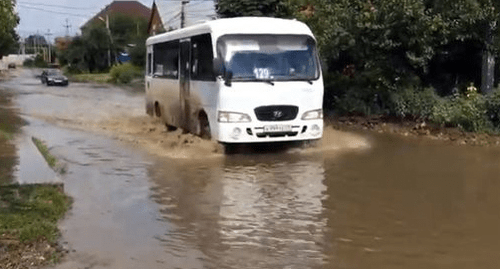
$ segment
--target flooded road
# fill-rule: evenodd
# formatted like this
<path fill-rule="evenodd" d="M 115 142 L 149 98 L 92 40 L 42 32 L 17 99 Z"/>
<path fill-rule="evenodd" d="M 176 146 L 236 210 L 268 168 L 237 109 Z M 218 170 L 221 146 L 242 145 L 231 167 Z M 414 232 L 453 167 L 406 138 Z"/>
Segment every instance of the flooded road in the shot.
<path fill-rule="evenodd" d="M 63 177 L 66 192 L 75 198 L 74 207 L 62 224 L 63 242 L 70 252 L 66 260 L 55 268 L 367 268 L 498 268 L 500 247 L 500 149 L 492 147 L 453 146 L 434 141 L 370 133 L 354 134 L 327 129 L 322 145 L 311 149 L 294 149 L 277 152 L 225 155 L 217 150 L 216 144 L 178 133 L 166 133 L 161 123 L 144 116 L 144 95 L 115 88 L 73 84 L 66 88 L 42 86 L 26 71 L 21 77 L 2 85 L 17 95 L 15 102 L 29 123 L 26 132 L 44 139 L 54 154 L 66 163 L 68 171 Z"/>

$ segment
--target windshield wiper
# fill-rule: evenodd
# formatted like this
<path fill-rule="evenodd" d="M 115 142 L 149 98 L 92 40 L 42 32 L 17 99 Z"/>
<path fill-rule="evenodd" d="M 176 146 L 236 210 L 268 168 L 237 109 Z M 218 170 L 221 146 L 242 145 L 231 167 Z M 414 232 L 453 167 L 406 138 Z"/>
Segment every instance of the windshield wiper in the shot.
<path fill-rule="evenodd" d="M 270 80 L 263 79 L 259 79 L 255 81 L 260 81 L 268 83 L 273 86 L 274 86 L 274 82 Z"/>
<path fill-rule="evenodd" d="M 268 83 L 273 86 L 274 86 L 274 82 L 272 80 L 268 79 L 261 79 L 253 78 L 249 79 L 245 78 L 238 78 L 236 79 L 241 79 L 241 81 L 250 81 L 263 82 Z"/>

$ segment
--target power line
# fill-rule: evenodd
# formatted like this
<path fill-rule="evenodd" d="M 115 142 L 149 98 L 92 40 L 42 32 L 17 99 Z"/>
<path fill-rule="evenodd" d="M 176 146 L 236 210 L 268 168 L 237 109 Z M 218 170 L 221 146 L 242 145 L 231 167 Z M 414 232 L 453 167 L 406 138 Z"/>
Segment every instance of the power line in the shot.
<path fill-rule="evenodd" d="M 51 7 L 55 7 L 65 9 L 80 10 L 84 9 L 89 10 L 94 10 L 97 8 L 92 8 L 68 6 L 58 5 L 42 3 L 35 3 L 29 2 L 19 1 L 16 3 L 20 4 L 34 6 Z"/>
<path fill-rule="evenodd" d="M 166 22 L 166 24 L 168 24 L 175 20 L 175 19 L 179 19 L 179 17 L 180 17 L 182 13 L 180 11 L 179 13 Z"/>
<path fill-rule="evenodd" d="M 56 11 L 50 10 L 48 10 L 41 8 L 26 6 L 22 4 L 21 4 L 18 6 L 28 9 L 37 10 L 46 12 L 50 13 L 66 15 L 71 16 L 73 16 L 86 18 L 90 17 L 88 15 L 78 14 L 63 12 Z"/>

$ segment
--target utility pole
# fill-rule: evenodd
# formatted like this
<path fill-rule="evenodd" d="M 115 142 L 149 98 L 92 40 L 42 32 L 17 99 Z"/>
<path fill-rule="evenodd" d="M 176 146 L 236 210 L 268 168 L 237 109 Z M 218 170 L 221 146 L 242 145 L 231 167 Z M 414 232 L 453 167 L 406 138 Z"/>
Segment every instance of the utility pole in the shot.
<path fill-rule="evenodd" d="M 48 46 L 48 62 L 49 64 L 52 63 L 51 54 L 51 49 L 50 36 L 54 35 L 51 32 L 50 34 L 50 29 L 48 29 L 46 35 L 47 36 L 48 36 L 47 40 Z"/>
<path fill-rule="evenodd" d="M 39 54 L 38 53 L 38 42 L 39 36 L 39 32 L 37 29 L 37 33 L 34 38 L 35 51 L 35 55 Z"/>
<path fill-rule="evenodd" d="M 97 18 L 104 22 L 105 22 L 109 38 L 110 43 L 108 47 L 108 66 L 111 67 L 111 46 L 113 42 L 113 41 L 110 30 L 109 25 L 109 16 L 107 13 L 107 6 L 106 8 L 106 18 L 99 17 Z"/>
<path fill-rule="evenodd" d="M 181 19 L 181 23 L 180 27 L 183 28 L 185 27 L 185 22 L 186 18 L 185 13 L 185 5 L 189 3 L 189 0 L 182 0 L 181 5 L 181 16 L 180 21 Z"/>
<path fill-rule="evenodd" d="M 69 37 L 69 30 L 71 27 L 71 25 L 69 23 L 68 18 L 66 18 L 66 24 L 62 26 L 66 28 L 66 37 Z"/>

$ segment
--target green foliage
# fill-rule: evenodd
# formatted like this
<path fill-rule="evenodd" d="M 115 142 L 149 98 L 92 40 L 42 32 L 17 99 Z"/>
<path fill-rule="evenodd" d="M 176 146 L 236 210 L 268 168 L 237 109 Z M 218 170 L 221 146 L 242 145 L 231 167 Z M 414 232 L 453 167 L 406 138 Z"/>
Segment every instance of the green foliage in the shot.
<path fill-rule="evenodd" d="M 136 66 L 141 67 L 145 67 L 146 65 L 146 49 L 145 40 L 139 39 L 138 39 L 135 46 L 129 49 L 130 53 L 129 54 L 131 58 L 131 63 Z"/>
<path fill-rule="evenodd" d="M 392 89 L 382 91 L 392 91 L 409 87 L 435 87 L 441 93 L 449 93 L 454 85 L 469 81 L 479 82 L 481 78 L 481 54 L 484 48 L 496 52 L 500 44 L 498 21 L 500 6 L 500 1 L 478 0 L 409 0 L 405 1 L 391 0 L 290 0 L 288 8 L 294 11 L 294 15 L 308 24 L 316 36 L 322 57 L 328 65 L 328 72 L 341 74 L 347 66 L 353 66 L 354 78 L 351 83 L 359 86 L 358 77 L 369 78 L 363 73 L 378 74 L 367 81 L 366 87 L 381 89 L 381 85 Z M 479 68 L 467 68 L 469 62 L 479 63 Z M 418 85 L 408 84 L 403 86 L 401 81 L 415 82 L 418 77 Z M 312 12 L 303 12 L 306 7 L 311 7 Z M 463 65 L 458 67 L 456 63 Z"/>
<path fill-rule="evenodd" d="M 0 60 L 3 55 L 11 52 L 17 45 L 17 41 L 19 38 L 15 31 L 15 27 L 19 24 L 19 18 L 14 11 L 15 1 L 13 0 L 2 0 L 0 3 Z"/>
<path fill-rule="evenodd" d="M 286 2 L 282 0 L 219 0 L 216 5 L 217 12 L 220 16 L 225 18 L 230 17 L 253 16 L 282 17 L 289 17 L 291 13 Z"/>
<path fill-rule="evenodd" d="M 43 237 L 52 242 L 56 240 L 58 235 L 57 222 L 65 213 L 69 207 L 70 203 L 69 199 L 62 193 L 58 186 L 41 186 L 33 185 L 21 186 L 11 185 L 9 186 L 0 186 L 0 233 L 10 233 L 18 236 L 19 240 L 24 242 L 34 240 Z"/>
<path fill-rule="evenodd" d="M 500 130 L 500 88 L 498 88 L 492 92 L 487 96 L 486 97 L 486 104 L 487 116 L 495 129 Z"/>
<path fill-rule="evenodd" d="M 106 83 L 111 82 L 111 78 L 109 73 L 97 73 L 91 74 L 87 73 L 84 73 L 80 74 L 74 74 L 70 75 L 71 80 L 75 82 L 89 82 L 102 83 Z"/>
<path fill-rule="evenodd" d="M 57 162 L 57 159 L 51 154 L 50 153 L 46 145 L 40 140 L 34 137 L 32 137 L 32 140 L 36 146 L 51 168 L 54 168 Z"/>
<path fill-rule="evenodd" d="M 145 42 L 148 36 L 147 29 L 147 21 L 144 19 L 118 14 L 110 17 L 110 30 L 107 29 L 104 22 L 98 21 L 86 27 L 83 31 L 82 36 L 74 38 L 66 50 L 62 51 L 58 51 L 58 56 L 62 65 L 67 66 L 68 72 L 73 74 L 101 72 L 107 71 L 111 68 L 108 64 L 115 64 L 116 55 L 120 52 L 128 52 L 131 56 L 131 62 L 136 65 L 141 67 L 145 65 L 146 51 Z"/>
<path fill-rule="evenodd" d="M 28 58 L 23 64 L 25 66 L 30 67 L 47 68 L 48 66 L 47 62 L 44 60 L 42 55 L 38 54 L 39 55 L 36 55 L 35 59 L 30 61 Z"/>
<path fill-rule="evenodd" d="M 125 63 L 127 64 L 117 65 L 113 66 L 111 70 L 110 71 L 111 80 L 116 83 L 122 83 L 127 84 L 131 82 L 134 78 L 139 77 L 143 74 L 142 73 L 141 69 L 129 63 Z"/>
<path fill-rule="evenodd" d="M 424 119 L 429 118 L 433 115 L 435 106 L 439 103 L 440 99 L 435 92 L 434 89 L 428 88 L 422 90 L 418 89 L 410 88 L 406 88 L 401 91 L 395 92 L 391 95 L 391 107 L 390 111 L 395 115 L 402 118 L 408 117 L 413 118 L 422 118 Z"/>
<path fill-rule="evenodd" d="M 458 127 L 466 131 L 479 132 L 491 129 L 491 123 L 487 117 L 487 112 L 486 99 L 481 95 L 473 92 L 472 94 L 455 97 L 450 97 L 444 98 L 437 103 L 434 108 L 431 116 L 431 120 L 436 123 L 446 125 L 444 126 Z"/>

